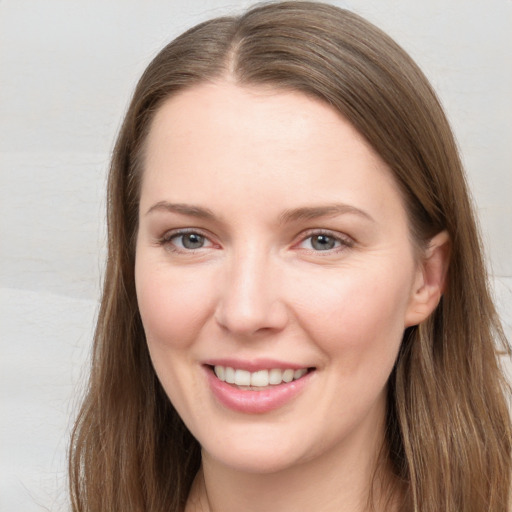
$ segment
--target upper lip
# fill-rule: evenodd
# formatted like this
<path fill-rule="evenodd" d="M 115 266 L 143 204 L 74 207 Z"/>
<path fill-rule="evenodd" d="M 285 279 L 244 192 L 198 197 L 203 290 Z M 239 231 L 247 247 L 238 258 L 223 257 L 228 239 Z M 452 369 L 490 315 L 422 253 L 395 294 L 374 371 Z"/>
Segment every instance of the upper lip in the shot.
<path fill-rule="evenodd" d="M 296 370 L 304 368 L 310 368 L 310 365 L 297 363 L 288 362 L 272 359 L 260 358 L 249 360 L 226 358 L 216 358 L 203 361 L 203 365 L 230 367 L 236 369 L 246 370 L 252 372 L 261 370 L 280 369 L 284 370 L 287 369 L 291 369 Z"/>

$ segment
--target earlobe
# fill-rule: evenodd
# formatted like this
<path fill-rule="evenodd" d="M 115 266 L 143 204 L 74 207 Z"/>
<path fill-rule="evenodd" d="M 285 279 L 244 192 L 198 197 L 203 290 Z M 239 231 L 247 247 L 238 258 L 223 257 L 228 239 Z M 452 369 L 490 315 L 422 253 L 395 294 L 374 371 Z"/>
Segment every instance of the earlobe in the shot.
<path fill-rule="evenodd" d="M 446 231 L 442 231 L 436 235 L 431 239 L 425 252 L 418 264 L 417 274 L 405 320 L 405 327 L 416 325 L 425 320 L 434 311 L 438 304 L 445 289 L 450 257 L 450 237 Z"/>

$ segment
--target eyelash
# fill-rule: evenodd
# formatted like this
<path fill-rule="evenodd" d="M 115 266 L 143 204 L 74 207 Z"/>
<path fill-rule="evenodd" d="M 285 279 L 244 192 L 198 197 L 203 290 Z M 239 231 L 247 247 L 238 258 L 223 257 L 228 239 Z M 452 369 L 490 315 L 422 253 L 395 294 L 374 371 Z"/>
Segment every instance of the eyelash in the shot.
<path fill-rule="evenodd" d="M 337 247 L 324 250 L 316 250 L 313 248 L 305 248 L 302 250 L 316 254 L 324 253 L 327 255 L 340 252 L 346 249 L 354 246 L 354 240 L 346 235 L 342 235 L 339 233 L 327 230 L 317 229 L 315 230 L 310 230 L 300 235 L 300 241 L 295 246 L 303 244 L 308 240 L 311 240 L 315 237 L 319 237 L 324 236 L 331 239 L 338 244 Z"/>
<path fill-rule="evenodd" d="M 172 252 L 185 253 L 193 253 L 204 248 L 200 247 L 196 249 L 190 249 L 182 247 L 177 247 L 172 241 L 189 234 L 192 235 L 197 235 L 202 238 L 206 241 L 208 241 L 213 245 L 210 239 L 210 237 L 198 229 L 188 228 L 190 229 L 182 229 L 165 233 L 158 241 L 158 245 L 164 246 L 168 250 Z"/>
<path fill-rule="evenodd" d="M 334 241 L 337 246 L 329 249 L 319 250 L 312 248 L 298 248 L 304 251 L 313 254 L 319 254 L 324 253 L 327 255 L 340 252 L 346 249 L 354 246 L 354 240 L 347 236 L 342 236 L 338 233 L 327 230 L 318 229 L 310 230 L 301 234 L 298 242 L 293 244 L 293 247 L 297 247 L 309 240 L 311 240 L 315 237 L 325 237 Z M 167 232 L 157 241 L 158 245 L 166 247 L 167 250 L 178 253 L 194 253 L 204 248 L 208 248 L 211 246 L 194 248 L 177 247 L 172 241 L 189 234 L 198 236 L 207 241 L 213 246 L 214 244 L 208 235 L 198 229 L 190 228 Z"/>

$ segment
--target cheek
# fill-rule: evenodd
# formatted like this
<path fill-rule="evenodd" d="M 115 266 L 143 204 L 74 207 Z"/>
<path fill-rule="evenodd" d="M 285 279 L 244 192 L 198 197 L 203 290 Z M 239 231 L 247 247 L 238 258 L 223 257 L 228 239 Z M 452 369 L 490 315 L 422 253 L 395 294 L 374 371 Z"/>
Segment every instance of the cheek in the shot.
<path fill-rule="evenodd" d="M 186 272 L 175 271 L 171 272 L 167 269 L 161 271 L 157 268 L 142 264 L 136 268 L 136 285 L 138 305 L 149 345 L 162 345 L 177 349 L 186 348 L 193 342 L 196 333 L 204 321 L 205 311 L 209 309 L 209 293 L 196 277 L 188 277 Z"/>
<path fill-rule="evenodd" d="M 312 280 L 308 287 L 308 294 L 297 302 L 298 317 L 303 319 L 303 326 L 321 349 L 330 357 L 342 355 L 340 365 L 345 365 L 348 371 L 358 365 L 384 358 L 389 362 L 393 363 L 402 338 L 410 288 L 409 275 L 405 273 L 396 277 L 391 268 L 377 267 L 372 272 L 367 268 L 359 272 L 353 269 L 346 273 L 342 271 L 325 280 Z"/>

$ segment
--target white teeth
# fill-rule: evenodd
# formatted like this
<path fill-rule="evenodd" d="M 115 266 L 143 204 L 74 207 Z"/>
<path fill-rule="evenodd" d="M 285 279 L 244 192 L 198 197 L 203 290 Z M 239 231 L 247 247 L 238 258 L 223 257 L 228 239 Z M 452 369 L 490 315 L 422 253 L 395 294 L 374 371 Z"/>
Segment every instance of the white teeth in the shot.
<path fill-rule="evenodd" d="M 269 374 L 268 370 L 262 370 L 252 373 L 250 378 L 251 386 L 257 386 L 259 387 L 268 386 L 269 382 Z"/>
<path fill-rule="evenodd" d="M 282 381 L 282 370 L 280 369 L 271 369 L 269 372 L 269 383 L 273 385 L 277 385 L 281 383 Z"/>
<path fill-rule="evenodd" d="M 234 369 L 230 367 L 226 367 L 225 370 L 225 382 L 232 384 L 236 383 L 235 382 L 235 371 Z M 222 380 L 220 376 L 218 375 L 216 376 L 220 377 L 218 378 Z M 217 369 L 218 367 L 216 366 L 215 368 Z"/>
<path fill-rule="evenodd" d="M 289 383 L 302 377 L 307 373 L 307 369 L 305 368 L 295 370 L 291 369 L 287 369 L 283 370 L 276 368 L 268 370 L 259 370 L 255 372 L 249 372 L 249 371 L 216 365 L 214 369 L 215 374 L 219 380 L 239 386 L 264 387 L 271 385 L 278 385 L 284 382 Z"/>
<path fill-rule="evenodd" d="M 215 366 L 214 370 L 216 375 L 221 381 L 225 381 L 226 379 L 226 375 L 225 368 L 221 366 Z"/>
<path fill-rule="evenodd" d="M 300 378 L 306 374 L 307 373 L 307 369 L 303 368 L 304 369 L 295 370 L 293 379 L 296 380 Z"/>
<path fill-rule="evenodd" d="M 286 369 L 283 373 L 283 377 L 282 377 L 284 382 L 288 382 L 287 383 L 292 381 L 294 376 L 294 370 L 290 369 Z"/>
<path fill-rule="evenodd" d="M 235 384 L 238 386 L 247 386 L 251 385 L 251 374 L 250 372 L 245 370 L 238 369 L 236 370 L 235 371 Z"/>

